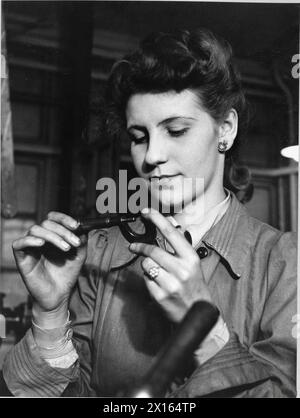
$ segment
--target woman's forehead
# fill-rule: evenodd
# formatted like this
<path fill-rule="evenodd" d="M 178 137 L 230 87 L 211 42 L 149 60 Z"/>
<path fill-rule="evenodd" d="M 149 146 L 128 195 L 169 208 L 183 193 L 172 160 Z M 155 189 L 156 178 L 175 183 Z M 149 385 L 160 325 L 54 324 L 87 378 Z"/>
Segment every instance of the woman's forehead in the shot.
<path fill-rule="evenodd" d="M 128 101 L 126 111 L 127 125 L 139 124 L 148 122 L 159 123 L 160 120 L 166 119 L 170 119 L 174 117 L 179 117 L 196 118 L 201 110 L 200 101 L 194 92 L 188 90 L 184 90 L 180 92 L 171 91 L 160 93 L 138 93 L 131 96 Z"/>

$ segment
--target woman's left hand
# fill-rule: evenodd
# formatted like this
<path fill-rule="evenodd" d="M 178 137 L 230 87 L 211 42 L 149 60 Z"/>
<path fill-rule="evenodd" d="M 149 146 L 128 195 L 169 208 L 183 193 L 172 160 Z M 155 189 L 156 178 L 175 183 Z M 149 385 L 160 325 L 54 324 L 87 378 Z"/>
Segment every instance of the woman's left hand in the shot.
<path fill-rule="evenodd" d="M 171 321 L 180 322 L 194 302 L 198 300 L 204 300 L 212 302 L 209 290 L 204 280 L 200 259 L 196 252 L 181 233 L 162 215 L 157 211 L 152 209 L 147 212 L 142 211 L 145 218 L 153 222 L 174 249 L 175 254 L 171 254 L 156 246 L 142 243 L 134 243 L 129 246 L 130 251 L 147 257 L 142 261 L 142 267 L 146 274 L 145 281 L 147 287 L 151 295 L 163 309 Z M 158 274 L 155 279 L 151 279 L 148 273 L 151 267 L 159 267 Z"/>

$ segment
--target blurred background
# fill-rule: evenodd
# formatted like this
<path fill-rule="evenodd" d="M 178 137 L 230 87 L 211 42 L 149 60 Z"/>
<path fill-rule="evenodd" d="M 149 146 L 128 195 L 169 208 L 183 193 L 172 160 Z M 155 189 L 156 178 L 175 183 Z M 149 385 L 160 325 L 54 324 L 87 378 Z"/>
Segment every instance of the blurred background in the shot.
<path fill-rule="evenodd" d="M 95 215 L 96 181 L 103 176 L 117 176 L 119 169 L 128 169 L 129 177 L 135 174 L 130 158 L 129 145 L 124 139 L 118 147 L 101 135 L 100 125 L 101 113 L 100 106 L 106 79 L 114 62 L 136 47 L 140 39 L 154 30 L 167 31 L 171 29 L 206 27 L 227 39 L 233 48 L 251 110 L 251 123 L 240 157 L 240 162 L 250 167 L 254 189 L 253 196 L 246 204 L 251 214 L 283 231 L 297 231 L 298 163 L 281 155 L 282 148 L 298 144 L 298 97 L 299 79 L 292 76 L 293 58 L 299 51 L 299 6 L 290 4 L 251 4 L 188 2 L 48 1 L 2 1 L 2 185 L 0 311 L 7 317 L 6 336 L 0 348 L 0 370 L 3 355 L 25 331 L 30 315 L 30 302 L 25 288 L 16 270 L 11 248 L 12 241 L 25 233 L 30 225 L 41 221 L 50 210 L 62 211 L 75 215 Z"/>

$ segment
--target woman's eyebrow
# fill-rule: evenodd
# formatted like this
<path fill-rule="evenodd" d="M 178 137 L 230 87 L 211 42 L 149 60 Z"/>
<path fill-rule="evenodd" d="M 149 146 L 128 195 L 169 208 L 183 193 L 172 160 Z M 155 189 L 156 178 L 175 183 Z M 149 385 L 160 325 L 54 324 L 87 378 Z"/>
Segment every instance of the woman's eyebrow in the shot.
<path fill-rule="evenodd" d="M 176 116 L 172 117 L 165 119 L 160 122 L 159 122 L 157 126 L 165 125 L 172 122 L 179 120 L 192 120 L 196 121 L 197 119 L 192 117 L 182 116 Z"/>
<path fill-rule="evenodd" d="M 192 120 L 196 121 L 197 119 L 192 117 L 182 116 L 174 116 L 163 120 L 158 123 L 157 126 L 165 125 L 172 122 L 179 120 Z M 127 129 L 128 131 L 132 129 L 143 131 L 143 132 L 147 130 L 146 129 L 145 127 L 140 125 L 135 124 L 134 125 L 130 125 Z"/>
<path fill-rule="evenodd" d="M 138 125 L 129 125 L 131 126 L 127 127 L 127 131 L 128 131 L 133 129 L 138 130 L 145 132 L 146 130 L 146 128 L 142 126 Z"/>

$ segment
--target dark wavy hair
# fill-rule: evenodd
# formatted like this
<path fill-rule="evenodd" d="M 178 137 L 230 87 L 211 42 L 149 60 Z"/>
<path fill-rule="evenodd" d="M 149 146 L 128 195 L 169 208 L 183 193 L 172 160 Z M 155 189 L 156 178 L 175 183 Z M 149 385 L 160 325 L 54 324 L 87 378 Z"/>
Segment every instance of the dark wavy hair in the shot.
<path fill-rule="evenodd" d="M 138 50 L 128 55 L 114 65 L 107 83 L 105 106 L 105 125 L 107 133 L 114 136 L 125 130 L 126 124 L 125 110 L 128 100 L 134 93 L 160 93 L 170 91 L 180 92 L 186 89 L 192 90 L 197 96 L 202 107 L 218 122 L 222 121 L 233 107 L 236 111 L 239 119 L 238 132 L 233 146 L 225 155 L 233 164 L 233 156 L 236 156 L 244 132 L 248 121 L 248 109 L 239 74 L 233 62 L 232 48 L 226 40 L 217 37 L 209 31 L 204 29 L 194 31 L 182 30 L 171 33 L 153 33 L 142 41 Z M 239 184 L 235 173 L 235 185 Z"/>

